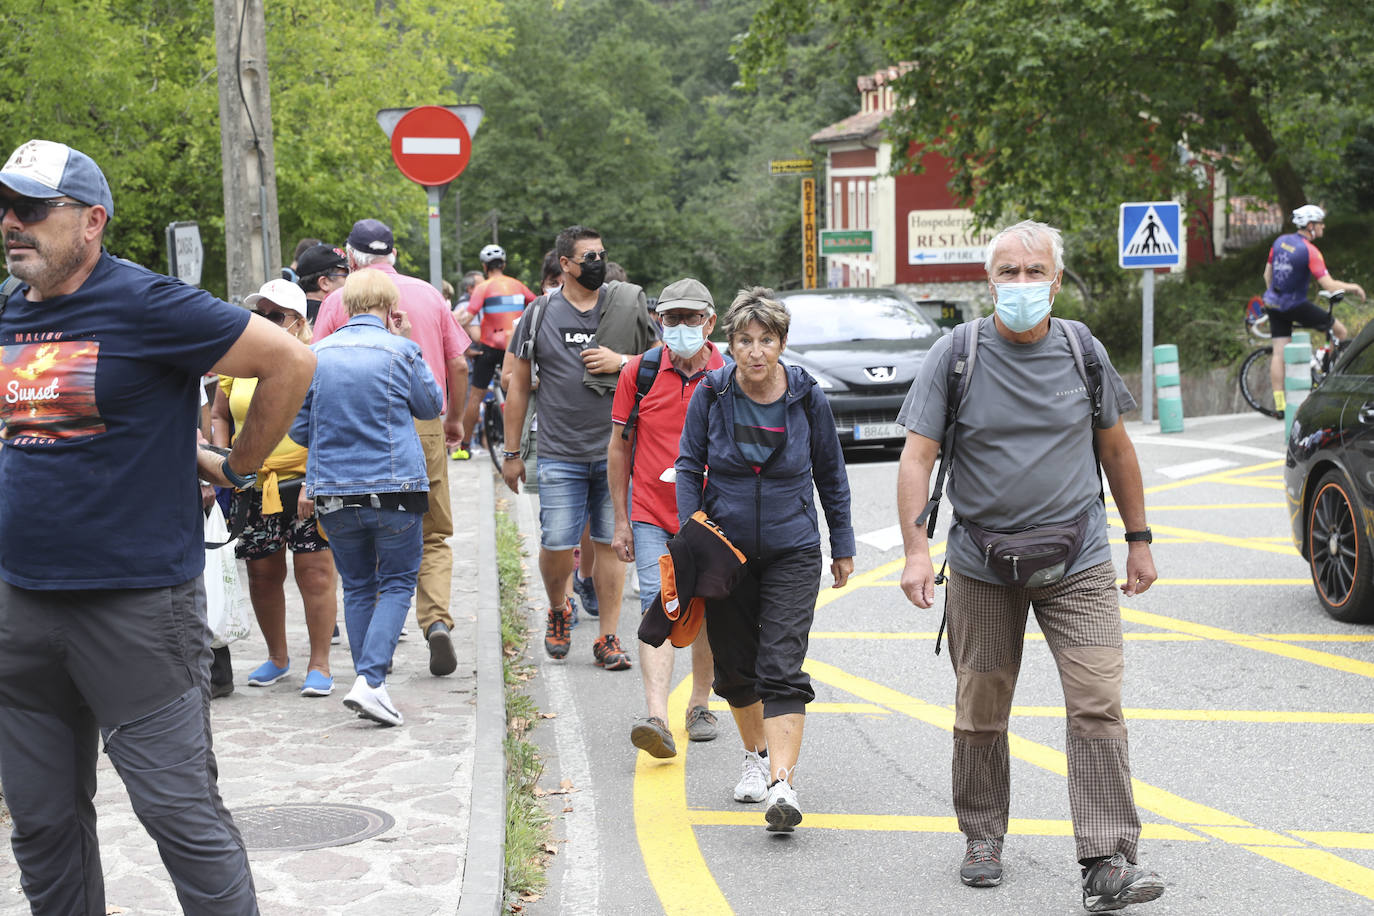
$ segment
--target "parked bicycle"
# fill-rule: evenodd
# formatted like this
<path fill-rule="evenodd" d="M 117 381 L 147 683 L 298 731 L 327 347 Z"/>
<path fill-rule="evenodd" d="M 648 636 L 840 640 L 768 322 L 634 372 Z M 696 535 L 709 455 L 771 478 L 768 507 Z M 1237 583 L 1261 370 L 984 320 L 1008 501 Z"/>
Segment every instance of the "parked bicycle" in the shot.
<path fill-rule="evenodd" d="M 490 457 L 497 471 L 501 471 L 503 460 L 504 438 L 504 393 L 500 384 L 500 373 L 496 372 L 483 398 L 479 421 Z"/>
<path fill-rule="evenodd" d="M 1283 414 L 1274 407 L 1272 382 L 1270 372 L 1272 345 L 1264 345 L 1253 348 L 1242 362 L 1238 377 L 1238 382 L 1242 396 L 1251 408 L 1265 415 L 1278 418 Z M 1323 333 L 1327 341 L 1319 347 L 1314 347 L 1309 365 L 1312 387 L 1317 387 L 1329 372 L 1344 343 L 1335 339 L 1328 331 Z M 1257 337 L 1269 338 L 1268 320 L 1261 307 L 1257 311 L 1253 299 L 1246 311 L 1246 326 L 1249 333 Z M 1344 299 L 1345 292 L 1321 290 L 1318 296 L 1326 302 L 1327 314 L 1332 315 L 1335 305 Z"/>

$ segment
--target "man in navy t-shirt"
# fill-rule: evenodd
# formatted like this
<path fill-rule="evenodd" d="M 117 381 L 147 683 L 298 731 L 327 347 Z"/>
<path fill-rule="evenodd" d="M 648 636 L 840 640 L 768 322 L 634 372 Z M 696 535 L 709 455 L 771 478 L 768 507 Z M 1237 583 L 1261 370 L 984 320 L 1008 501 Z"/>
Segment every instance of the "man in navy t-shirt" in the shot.
<path fill-rule="evenodd" d="M 257 913 L 255 892 L 242 840 L 219 796 L 210 732 L 208 670 L 211 656 L 205 608 L 203 528 L 197 476 L 217 485 L 243 487 L 286 432 L 309 386 L 315 358 L 308 348 L 266 321 L 185 284 L 107 254 L 101 240 L 114 208 L 107 180 L 91 158 L 60 143 L 33 139 L 16 150 L 0 170 L 0 221 L 8 271 L 20 283 L 0 298 L 0 647 L 0 780 L 15 824 L 10 842 L 34 911 L 102 915 L 106 908 L 93 802 L 97 750 L 103 747 L 126 785 L 134 811 L 154 839 L 186 912 Z M 227 458 L 195 447 L 199 380 L 210 369 L 260 381 L 243 430 Z"/>

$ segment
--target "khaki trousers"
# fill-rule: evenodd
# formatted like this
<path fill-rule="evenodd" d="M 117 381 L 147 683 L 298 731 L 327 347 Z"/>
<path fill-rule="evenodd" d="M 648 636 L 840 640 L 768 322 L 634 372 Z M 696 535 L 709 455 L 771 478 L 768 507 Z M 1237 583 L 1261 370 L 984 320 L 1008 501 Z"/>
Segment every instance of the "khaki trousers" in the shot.
<path fill-rule="evenodd" d="M 429 481 L 429 507 L 423 519 L 423 548 L 416 589 L 416 620 L 422 634 L 435 622 L 444 622 L 451 630 L 453 623 L 449 607 L 453 567 L 452 550 L 447 540 L 454 532 L 448 480 L 448 457 L 445 445 L 442 418 L 430 420 L 416 420 L 415 425 L 425 456 Z"/>
<path fill-rule="evenodd" d="M 1032 607 L 1060 674 L 1067 715 L 1067 773 L 1070 805 L 1078 859 L 1122 853 L 1134 862 L 1141 828 L 1132 793 L 1126 727 L 1121 713 L 1122 639 L 1113 565 L 1105 562 L 1042 588 L 1026 589 L 997 585 L 952 572 L 947 597 L 950 658 L 957 676 L 953 766 L 954 805 L 961 831 L 970 839 L 1003 837 L 1007 831 L 1010 795 L 1008 721 L 1021 660 L 1028 609 Z"/>

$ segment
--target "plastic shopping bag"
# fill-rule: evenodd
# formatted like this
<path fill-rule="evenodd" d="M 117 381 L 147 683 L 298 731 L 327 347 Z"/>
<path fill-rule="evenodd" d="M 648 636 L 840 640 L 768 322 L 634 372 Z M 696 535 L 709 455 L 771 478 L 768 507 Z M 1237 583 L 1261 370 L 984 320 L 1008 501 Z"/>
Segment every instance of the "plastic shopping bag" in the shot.
<path fill-rule="evenodd" d="M 204 540 L 206 544 L 221 544 L 214 548 L 207 547 L 204 577 L 207 601 L 207 620 L 212 633 L 212 646 L 219 648 L 250 635 L 252 616 L 240 588 L 237 564 L 222 511 L 217 503 L 212 503 L 205 522 Z"/>

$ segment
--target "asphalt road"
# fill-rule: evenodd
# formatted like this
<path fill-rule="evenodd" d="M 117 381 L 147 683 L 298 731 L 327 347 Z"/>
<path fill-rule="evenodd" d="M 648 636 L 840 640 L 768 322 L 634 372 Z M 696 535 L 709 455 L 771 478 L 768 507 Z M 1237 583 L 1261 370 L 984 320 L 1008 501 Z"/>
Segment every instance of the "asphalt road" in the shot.
<path fill-rule="evenodd" d="M 542 610 L 533 614 L 537 702 L 551 717 L 533 731 L 543 750 L 556 847 L 547 894 L 526 907 L 528 913 L 1081 913 L 1064 775 L 1062 696 L 1051 658 L 1032 620 L 1012 721 L 1012 824 L 1004 854 L 1006 877 L 999 889 L 965 889 L 956 876 L 964 845 L 951 813 L 949 775 L 954 677 L 946 657 L 931 652 L 940 614 L 910 607 L 897 587 L 901 554 L 895 528 L 895 460 L 857 455 L 849 466 L 859 547 L 854 580 L 844 590 L 822 590 L 807 665 L 816 687 L 796 782 L 805 820 L 791 837 L 766 833 L 761 808 L 732 802 L 742 751 L 722 703 L 720 739 L 689 745 L 684 736 L 686 654 L 680 651 L 670 724 L 678 731 L 678 757 L 658 762 L 629 745 L 629 727 L 644 710 L 638 670 L 605 673 L 591 664 L 592 623 L 576 628 L 569 660 L 553 663 L 541 655 Z M 1127 666 L 1124 692 L 1138 805 L 1145 825 L 1140 860 L 1167 880 L 1165 897 L 1131 911 L 1166 914 L 1370 913 L 1374 908 L 1374 802 L 1364 782 L 1374 731 L 1374 627 L 1338 624 L 1322 613 L 1290 537 L 1282 492 L 1282 424 L 1255 415 L 1187 421 L 1185 433 L 1167 436 L 1132 428 L 1144 475 L 1159 581 L 1146 595 L 1122 600 Z M 1119 573 L 1126 555 L 1119 522 L 1109 510 Z M 633 633 L 638 601 L 627 596 L 622 634 Z M 526 531 L 533 527 L 532 501 L 519 499 Z"/>

